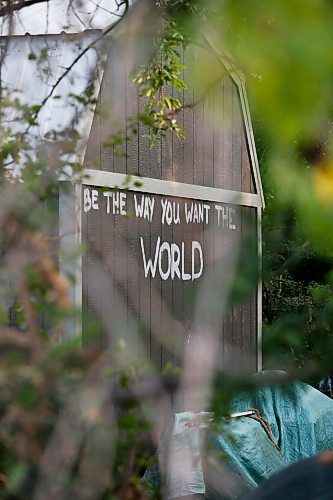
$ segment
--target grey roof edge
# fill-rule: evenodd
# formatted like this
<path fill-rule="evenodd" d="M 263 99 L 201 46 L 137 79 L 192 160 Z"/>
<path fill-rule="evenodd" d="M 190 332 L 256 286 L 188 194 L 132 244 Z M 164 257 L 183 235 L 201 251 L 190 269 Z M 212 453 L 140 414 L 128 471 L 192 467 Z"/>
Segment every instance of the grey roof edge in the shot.
<path fill-rule="evenodd" d="M 21 34 L 14 34 L 0 35 L 0 39 L 20 39 L 25 37 L 38 38 L 46 38 L 44 39 L 53 38 L 68 38 L 77 39 L 84 38 L 88 34 L 96 33 L 96 37 L 97 35 L 101 36 L 103 32 L 103 29 L 93 28 L 89 28 L 82 31 L 76 32 L 68 32 L 62 31 L 58 33 L 44 33 L 32 34 L 28 32 Z M 99 39 L 97 37 L 96 41 Z"/>
<path fill-rule="evenodd" d="M 246 79 L 244 73 L 238 68 L 234 59 L 230 53 L 226 49 L 221 50 L 214 39 L 214 34 L 205 36 L 205 40 L 208 44 L 213 52 L 217 55 L 221 63 L 226 69 L 238 88 L 241 104 L 241 108 L 244 121 L 247 141 L 256 190 L 261 202 L 261 208 L 265 208 L 265 202 L 262 185 L 258 159 L 252 124 L 249 106 L 245 84 Z M 103 36 L 111 32 L 121 20 L 118 20 L 103 29 Z M 131 5 L 129 12 L 133 9 Z M 134 2 L 134 9 L 136 3 Z"/>
<path fill-rule="evenodd" d="M 86 152 L 90 136 L 94 118 L 96 111 L 98 100 L 99 102 L 100 91 L 103 79 L 107 54 L 102 53 L 101 58 L 97 61 L 96 72 L 96 76 L 94 82 L 94 87 L 93 92 L 91 97 L 96 100 L 96 104 L 87 108 L 84 117 L 83 127 L 82 131 L 81 136 L 76 146 L 76 153 L 78 158 L 78 162 L 83 166 Z M 99 40 L 104 36 L 102 35 Z"/>
<path fill-rule="evenodd" d="M 207 41 L 212 49 L 218 57 L 224 67 L 225 67 L 238 88 L 245 127 L 247 141 L 256 190 L 260 200 L 261 208 L 265 208 L 265 202 L 262 185 L 258 159 L 249 107 L 245 84 L 245 76 L 236 66 L 234 59 L 227 51 L 221 51 L 210 37 L 207 37 Z M 80 147 L 79 159 L 83 163 L 86 149 L 93 121 L 94 111 L 90 111 L 90 113 L 87 112 L 86 123 L 86 135 L 81 142 Z M 95 83 L 95 91 L 96 93 L 94 97 L 98 98 L 105 65 L 101 61 L 98 79 Z M 106 32 L 103 31 L 102 35 L 110 33 L 111 29 L 114 24 L 106 28 Z M 104 54 L 104 63 L 108 55 Z"/>
<path fill-rule="evenodd" d="M 261 201 L 261 207 L 265 209 L 265 202 L 262 185 L 258 159 L 252 124 L 249 106 L 245 84 L 246 79 L 244 73 L 237 67 L 234 59 L 230 53 L 226 50 L 221 50 L 214 39 L 214 35 L 206 35 L 205 40 L 219 59 L 221 63 L 228 72 L 230 76 L 237 86 L 239 91 L 242 112 L 245 126 L 246 136 L 250 154 L 251 164 L 253 171 L 255 186 Z"/>

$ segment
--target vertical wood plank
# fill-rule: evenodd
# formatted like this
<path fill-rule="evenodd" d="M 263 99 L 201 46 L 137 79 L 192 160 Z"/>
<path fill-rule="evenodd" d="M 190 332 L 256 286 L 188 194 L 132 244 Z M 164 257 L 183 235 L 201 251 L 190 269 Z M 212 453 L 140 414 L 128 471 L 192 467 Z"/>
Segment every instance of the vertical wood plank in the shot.
<path fill-rule="evenodd" d="M 127 135 L 127 121 L 128 117 L 127 110 L 127 93 L 129 84 L 127 70 L 126 60 L 121 60 L 121 52 L 120 55 L 116 54 L 114 64 L 115 64 L 113 80 L 114 84 L 114 94 L 113 107 L 115 127 L 115 134 L 123 137 Z M 126 173 L 127 163 L 127 140 L 123 139 L 120 145 L 114 147 L 114 168 L 116 172 L 122 173 Z"/>
<path fill-rule="evenodd" d="M 184 182 L 184 142 L 182 139 L 178 139 L 174 133 L 172 137 L 173 141 L 173 173 L 172 180 L 179 182 Z M 180 100 L 180 102 L 184 103 L 184 91 L 181 91 L 176 88 L 172 88 L 172 96 Z M 184 108 L 177 115 L 177 121 L 184 130 Z M 181 54 L 183 62 L 184 55 L 183 50 Z M 182 71 L 182 77 L 184 77 L 184 71 Z"/>
<path fill-rule="evenodd" d="M 115 228 L 113 216 L 106 213 L 106 198 L 100 189 L 100 197 L 103 201 L 102 209 L 103 213 L 99 214 L 102 219 L 103 229 L 103 251 L 104 261 L 102 264 L 105 271 L 105 279 L 109 286 L 107 287 L 113 291 L 111 295 L 104 290 L 102 294 L 103 314 L 103 325 L 108 324 L 109 317 L 112 317 L 115 321 L 116 310 L 114 289 L 115 291 L 115 277 L 114 273 L 115 265 L 115 255 L 116 251 L 115 244 L 115 236 L 114 232 Z M 110 324 L 106 333 L 107 338 L 105 340 L 105 344 L 109 347 L 114 347 L 113 342 L 114 339 L 113 324 Z"/>
<path fill-rule="evenodd" d="M 151 313 L 153 316 L 152 326 L 153 324 L 153 333 L 156 335 L 152 339 L 151 355 L 158 370 L 161 371 L 162 367 L 163 339 L 162 314 L 162 306 L 163 298 L 161 294 L 162 281 L 158 274 L 151 283 Z M 161 154 L 162 150 L 161 141 L 158 139 L 154 146 L 149 148 L 149 162 L 150 176 L 161 180 L 162 176 Z M 151 255 L 154 255 L 157 238 L 162 234 L 161 211 L 161 206 L 159 197 L 155 197 L 155 212 L 153 220 L 150 225 L 151 235 L 151 242 L 150 249 Z"/>
<path fill-rule="evenodd" d="M 162 297 L 161 295 L 162 281 L 157 270 L 155 278 L 151 278 L 150 296 L 151 318 L 151 329 L 152 333 L 151 338 L 151 359 L 153 364 L 160 373 L 162 366 L 163 337 L 162 316 Z M 151 225 L 150 254 L 153 258 L 155 254 L 155 248 L 158 237 L 162 234 L 161 221 L 161 209 L 159 197 L 155 197 L 156 200 L 155 205 L 155 210 L 154 219 Z"/>
<path fill-rule="evenodd" d="M 100 148 L 101 152 L 100 154 L 101 170 L 114 171 L 114 149 L 106 144 L 110 139 L 110 138 L 115 132 L 115 122 L 114 101 L 115 97 L 114 88 L 114 65 L 113 50 L 111 50 L 108 59 L 107 57 L 106 65 L 101 86 L 101 118 L 100 116 L 101 129 Z"/>
<path fill-rule="evenodd" d="M 192 71 L 193 71 L 194 55 L 193 48 L 189 48 L 184 55 L 184 66 L 189 67 L 188 76 L 186 76 L 186 82 L 188 89 L 184 91 L 183 100 L 185 106 L 183 117 L 183 123 L 185 134 L 185 139 L 183 143 L 183 168 L 184 172 L 183 177 L 184 182 L 190 184 L 194 184 L 194 111 L 193 106 L 194 98 L 194 83 Z M 185 351 L 187 343 L 194 334 L 194 315 L 195 299 L 194 295 L 195 285 L 193 281 L 183 281 L 183 288 L 184 306 L 183 319 L 184 329 L 183 350 Z M 182 222 L 183 229 L 182 240 L 185 244 L 185 250 L 186 254 L 185 259 L 186 263 L 191 262 L 191 243 L 195 238 L 195 231 L 202 225 L 186 224 L 184 210 L 184 202 L 182 203 L 183 213 Z M 184 408 L 188 407 L 184 394 Z M 202 234 L 202 230 L 200 227 L 199 234 Z M 186 272 L 190 272 L 189 266 Z M 190 199 L 186 201 L 190 204 Z"/>
<path fill-rule="evenodd" d="M 210 187 L 214 187 L 214 125 L 213 121 L 214 111 L 214 93 L 213 89 L 209 89 L 206 94 L 204 100 L 204 127 L 203 131 L 204 141 L 204 186 Z"/>
<path fill-rule="evenodd" d="M 174 363 L 173 355 L 174 351 L 174 346 L 176 334 L 175 331 L 172 305 L 173 284 L 171 279 L 161 281 L 161 294 L 162 298 L 161 309 L 161 338 L 162 342 L 161 351 L 161 367 L 163 371 L 169 363 Z M 168 132 L 161 140 L 161 178 L 167 180 L 172 178 L 173 162 L 173 142 L 172 133 Z M 162 231 L 161 236 L 161 240 L 171 242 L 173 241 L 173 224 L 169 225 L 165 224 L 161 225 Z M 165 86 L 162 90 L 162 96 L 168 96 L 172 95 L 172 88 L 169 86 Z"/>
<path fill-rule="evenodd" d="M 224 189 L 233 189 L 232 178 L 232 128 L 233 124 L 232 119 L 232 82 L 230 76 L 225 76 L 222 81 L 223 83 L 223 110 L 224 120 L 223 143 L 223 160 L 222 183 Z"/>
<path fill-rule="evenodd" d="M 83 226 L 86 231 L 86 240 L 87 250 L 85 259 L 83 259 L 83 265 L 85 265 L 85 284 L 83 284 L 83 298 L 82 302 L 86 305 L 86 310 L 90 321 L 96 324 L 101 324 L 101 319 L 98 315 L 95 305 L 96 302 L 101 300 L 101 290 L 98 283 L 95 278 L 95 267 L 101 258 L 100 252 L 101 236 L 101 220 L 98 210 L 90 210 L 83 219 Z M 92 342 L 96 345 L 102 346 L 103 342 L 102 335 L 97 338 L 84 338 L 88 343 Z M 83 332 L 84 336 L 88 332 Z"/>
<path fill-rule="evenodd" d="M 250 338 L 250 350 L 252 354 L 253 359 L 253 363 L 252 370 L 255 371 L 258 369 L 258 326 L 259 322 L 258 313 L 258 290 L 260 277 L 258 272 L 257 280 L 257 284 L 249 300 L 250 302 L 250 309 L 251 313 L 250 318 L 250 324 L 251 326 L 249 334 Z M 251 217 L 251 232 L 254 231 L 258 234 L 258 225 L 257 212 L 255 208 L 250 209 Z M 256 265 L 259 272 L 259 260 Z"/>
<path fill-rule="evenodd" d="M 242 183 L 242 172 L 241 157 L 242 149 L 241 136 L 241 132 L 243 127 L 241 121 L 241 113 L 240 106 L 239 95 L 237 87 L 235 83 L 233 83 L 232 90 L 232 189 L 235 191 L 241 191 Z"/>
<path fill-rule="evenodd" d="M 215 85 L 214 90 L 213 98 L 214 106 L 213 104 L 214 120 L 214 134 L 213 138 L 214 142 L 214 188 L 223 188 L 223 135 L 224 121 L 223 98 L 223 91 L 224 89 L 221 81 Z"/>
<path fill-rule="evenodd" d="M 127 153 L 126 162 L 126 172 L 130 175 L 134 175 L 139 173 L 139 125 L 138 121 L 139 105 L 138 87 L 130 81 L 129 74 L 126 88 L 127 92 L 126 102 L 127 110 L 127 123 L 128 121 L 127 134 L 128 138 L 126 148 Z M 132 130 L 133 126 L 136 130 L 136 133 Z"/>
<path fill-rule="evenodd" d="M 142 256 L 140 254 L 138 266 L 139 264 L 139 325 L 140 337 L 142 340 L 148 359 L 151 360 L 151 352 L 154 339 L 151 334 L 152 325 L 151 316 L 152 313 L 151 308 L 151 277 L 145 277 Z M 146 248 L 150 251 L 150 226 L 140 219 L 138 221 L 138 236 L 143 239 L 143 242 Z M 138 241 L 136 245 L 140 245 Z"/>
<path fill-rule="evenodd" d="M 250 347 L 251 327 L 252 329 L 251 320 L 251 313 L 250 302 L 248 298 L 245 299 L 241 305 L 241 337 L 242 359 L 244 370 L 249 371 L 251 370 L 251 351 Z M 248 209 L 241 207 L 242 234 L 241 245 L 241 252 L 243 247 L 242 243 L 248 241 L 249 233 L 249 225 L 250 221 Z M 249 258 L 252 258 L 251 252 L 249 252 Z"/>
<path fill-rule="evenodd" d="M 199 185 L 204 185 L 204 136 L 203 132 L 204 126 L 204 102 L 202 98 L 202 90 L 198 86 L 198 85 L 194 80 L 193 85 L 193 102 L 196 103 L 194 108 L 193 125 L 193 170 L 194 168 L 193 177 L 193 183 Z M 194 54 L 193 65 L 195 71 L 201 52 L 196 48 L 194 48 Z"/>

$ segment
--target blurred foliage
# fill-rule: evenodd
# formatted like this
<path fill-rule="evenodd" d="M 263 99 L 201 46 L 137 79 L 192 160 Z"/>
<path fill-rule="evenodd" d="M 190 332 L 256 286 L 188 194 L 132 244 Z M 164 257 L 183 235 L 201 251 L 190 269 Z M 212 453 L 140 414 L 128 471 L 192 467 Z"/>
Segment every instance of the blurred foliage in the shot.
<path fill-rule="evenodd" d="M 164 26 L 156 41 L 156 54 L 153 60 L 149 63 L 140 67 L 135 73 L 132 81 L 140 86 L 140 92 L 141 96 L 146 98 L 146 102 L 144 108 L 140 113 L 139 117 L 148 127 L 151 146 L 154 146 L 155 142 L 169 130 L 175 133 L 180 140 L 185 137 L 182 129 L 174 116 L 175 112 L 182 107 L 180 100 L 172 95 L 165 95 L 165 88 L 169 87 L 171 93 L 173 89 L 183 90 L 187 88 L 182 76 L 182 71 L 184 67 L 181 54 L 188 44 L 188 40 L 175 21 L 169 20 L 164 21 Z"/>
<path fill-rule="evenodd" d="M 52 472 L 48 486 L 43 493 L 47 496 L 52 491 L 59 498 L 66 493 L 66 498 L 82 498 L 82 487 L 88 488 L 93 498 L 145 498 L 141 477 L 146 467 L 154 463 L 154 454 L 150 444 L 149 425 L 139 407 L 139 400 L 127 397 L 127 389 L 147 375 L 147 370 L 139 366 L 120 373 L 112 369 L 112 358 L 105 354 L 103 359 L 95 348 L 79 348 L 78 340 L 74 340 L 57 346 L 45 347 L 37 361 L 32 362 L 32 354 L 29 347 L 18 349 L 13 345 L 2 353 L 0 375 L 0 416 L 1 420 L 0 443 L 0 484 L 1 498 L 21 499 L 33 497 L 42 478 L 40 467 L 52 439 L 53 432 L 57 437 L 57 442 L 52 444 L 60 458 L 54 462 L 50 457 L 48 464 Z M 118 415 L 113 415 L 112 393 L 117 401 Z M 113 458 L 105 450 L 111 450 L 115 434 L 117 439 Z M 107 398 L 103 400 L 102 393 L 107 388 Z M 59 426 L 62 414 L 66 420 Z"/>
<path fill-rule="evenodd" d="M 172 88 L 182 90 L 186 88 L 183 78 L 183 51 L 191 41 L 207 47 L 207 35 L 214 34 L 218 49 L 231 51 L 238 68 L 246 74 L 251 106 L 255 116 L 255 127 L 267 206 L 263 221 L 264 260 L 263 265 L 264 331 L 263 340 L 265 367 L 300 369 L 301 376 L 314 382 L 332 373 L 333 345 L 332 318 L 333 314 L 333 201 L 332 87 L 333 77 L 333 4 L 327 0 L 210 1 L 162 0 L 156 4 L 163 12 L 163 29 L 156 38 L 156 57 L 137 69 L 133 77 L 145 101 L 145 108 L 139 118 L 148 128 L 152 145 L 169 130 L 182 140 L 183 133 L 176 114 L 181 108 L 181 101 L 172 95 Z M 150 377 L 142 366 L 116 367 L 113 359 L 100 359 L 100 353 L 90 348 L 81 349 L 77 340 L 54 345 L 63 335 L 66 321 L 76 315 L 69 298 L 69 280 L 59 275 L 52 235 L 54 209 L 48 207 L 56 193 L 59 176 L 80 172 L 81 167 L 72 157 L 78 137 L 74 126 L 61 131 L 51 131 L 45 142 L 33 148 L 27 134 L 37 126 L 40 107 L 24 105 L 7 93 L 3 83 L 0 113 L 0 162 L 2 210 L 0 216 L 1 277 L 0 290 L 3 300 L 0 308 L 2 357 L 0 368 L 0 498 L 31 498 L 40 478 L 40 463 L 44 463 L 49 443 L 72 396 L 78 409 L 74 416 L 69 412 L 68 436 L 82 435 L 73 448 L 59 447 L 61 457 L 70 458 L 65 477 L 60 478 L 74 498 L 80 498 L 82 484 L 96 485 L 85 476 L 89 468 L 102 479 L 96 498 L 145 498 L 141 477 L 145 466 L 152 461 L 151 439 L 144 398 L 132 391 L 138 382 Z M 240 271 L 233 286 L 230 301 L 234 303 L 251 294 L 258 278 L 252 240 L 241 255 Z M 252 387 L 250 382 L 242 378 L 235 380 L 223 372 L 216 376 L 212 405 L 217 413 L 224 414 L 235 391 Z M 90 82 L 84 95 L 70 94 L 72 105 L 95 105 Z M 103 471 L 93 451 L 104 444 L 116 451 L 104 464 Z M 200 73 L 205 76 L 215 72 L 211 58 L 200 61 Z M 16 120 L 25 126 L 16 131 L 5 117 L 12 108 L 16 114 Z M 109 146 L 116 147 L 128 137 L 119 130 L 109 141 Z M 30 61 L 40 57 L 41 72 L 47 71 L 47 52 L 39 55 L 29 53 Z M 177 382 L 168 376 L 161 385 L 170 391 Z M 105 393 L 98 404 L 94 398 L 105 386 Z M 132 125 L 125 133 L 137 134 Z M 114 401 L 122 411 L 115 415 Z M 166 85 L 171 91 L 169 95 L 162 90 Z M 154 412 L 154 399 L 148 411 Z"/>
<path fill-rule="evenodd" d="M 263 344 L 265 367 L 304 368 L 303 376 L 316 382 L 322 374 L 328 375 L 333 369 L 331 360 L 333 352 L 332 331 L 332 208 L 332 107 L 331 98 L 333 69 L 332 48 L 333 36 L 330 27 L 333 16 L 333 7 L 329 1 L 281 2 L 270 0 L 266 2 L 211 2 L 214 18 L 212 22 L 220 40 L 221 47 L 227 47 L 246 76 L 251 108 L 255 117 L 255 132 L 266 200 L 266 209 L 263 215 L 263 298 L 264 324 Z"/>

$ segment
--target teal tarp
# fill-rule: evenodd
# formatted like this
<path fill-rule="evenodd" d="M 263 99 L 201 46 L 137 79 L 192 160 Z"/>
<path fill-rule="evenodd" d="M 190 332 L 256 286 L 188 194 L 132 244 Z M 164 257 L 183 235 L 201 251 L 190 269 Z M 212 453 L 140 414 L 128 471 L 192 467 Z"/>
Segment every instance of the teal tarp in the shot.
<path fill-rule="evenodd" d="M 257 389 L 253 395 L 241 394 L 232 401 L 232 412 L 242 412 L 255 407 L 269 423 L 274 439 L 280 448 L 282 453 L 277 450 L 260 423 L 248 417 L 234 418 L 227 422 L 223 421 L 214 433 L 210 432 L 206 438 L 209 446 L 202 461 L 204 472 L 202 477 L 201 460 L 184 465 L 184 472 L 178 473 L 181 483 L 170 474 L 175 457 L 180 465 L 182 458 L 188 462 L 188 456 L 198 456 L 200 438 L 207 424 L 202 424 L 192 427 L 186 427 L 187 420 L 195 418 L 195 414 L 185 413 L 176 415 L 174 423 L 164 440 L 163 451 L 168 447 L 169 464 L 166 468 L 167 498 L 176 498 L 179 494 L 204 493 L 210 498 L 239 498 L 244 492 L 255 487 L 274 472 L 303 458 L 308 457 L 329 449 L 333 449 L 333 401 L 309 385 L 300 382 L 296 382 L 286 386 L 268 387 L 264 386 Z M 187 485 L 187 472 L 190 479 Z M 165 450 L 159 454 L 165 456 Z M 181 471 L 179 464 L 176 469 Z"/>
<path fill-rule="evenodd" d="M 238 412 L 251 408 L 256 408 L 269 423 L 271 427 L 273 436 L 280 449 L 281 453 L 274 447 L 260 423 L 246 417 L 234 419 L 228 424 L 222 424 L 220 432 L 208 435 L 208 439 L 214 449 L 222 452 L 227 462 L 241 478 L 246 489 L 255 487 L 274 472 L 305 457 L 309 457 L 329 449 L 333 449 L 333 401 L 309 385 L 299 382 L 295 382 L 287 386 L 269 387 L 259 387 L 253 396 L 243 394 L 234 399 L 232 403 L 233 411 Z M 209 463 L 207 463 L 207 476 L 209 484 Z"/>

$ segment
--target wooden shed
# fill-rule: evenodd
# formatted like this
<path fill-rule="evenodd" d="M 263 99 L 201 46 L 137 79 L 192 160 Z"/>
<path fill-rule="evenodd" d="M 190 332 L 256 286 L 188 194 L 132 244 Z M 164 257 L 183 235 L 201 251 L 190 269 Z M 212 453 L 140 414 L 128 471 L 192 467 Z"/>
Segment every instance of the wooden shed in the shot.
<path fill-rule="evenodd" d="M 82 180 L 72 184 L 72 191 L 61 194 L 59 202 L 59 234 L 65 249 L 83 244 L 84 252 L 74 265 L 61 261 L 62 270 L 76 273 L 76 284 L 72 291 L 73 302 L 81 309 L 83 319 L 69 327 L 88 342 L 91 323 L 95 322 L 99 344 L 113 351 L 123 342 L 131 348 L 134 357 L 145 357 L 161 372 L 169 363 L 181 365 L 184 349 L 199 332 L 217 337 L 219 366 L 228 369 L 236 367 L 252 372 L 261 368 L 261 297 L 260 282 L 241 303 L 228 305 L 227 297 L 237 268 L 241 265 L 238 255 L 251 239 L 256 241 L 255 267 L 260 265 L 262 189 L 243 77 L 230 57 L 214 48 L 214 43 L 209 41 L 210 50 L 192 46 L 184 52 L 184 78 L 188 88 L 182 91 L 165 87 L 165 95 L 176 96 L 183 104 L 176 117 L 186 136 L 182 141 L 169 132 L 151 148 L 145 125 L 137 119 L 145 104 L 137 86 L 132 83 L 133 51 L 114 32 L 94 81 L 99 112 L 82 108 L 77 132 L 82 135 L 77 150 L 78 160 L 85 166 Z M 79 35 L 15 36 L 6 46 L 12 61 L 22 58 L 20 75 L 9 65 L 2 67 L 2 80 L 9 82 L 33 103 L 48 93 L 53 80 L 31 86 L 37 58 L 28 57 L 29 53 L 39 54 L 46 46 L 56 67 L 70 66 L 82 50 L 84 55 L 75 66 L 77 93 L 83 89 L 100 56 L 99 50 L 84 51 L 102 37 L 102 31 L 88 31 Z M 75 116 L 59 107 L 59 100 L 48 100 L 41 119 L 43 131 L 37 130 L 36 140 L 47 131 L 73 122 Z M 203 59 L 221 70 L 210 77 L 206 86 L 201 85 L 197 78 Z M 73 83 L 64 78 L 57 90 L 59 96 L 73 90 Z"/>
<path fill-rule="evenodd" d="M 219 338 L 219 366 L 229 369 L 235 367 L 254 372 L 261 368 L 261 291 L 259 281 L 255 290 L 241 304 L 227 306 L 227 295 L 238 263 L 237 254 L 241 247 L 248 244 L 249 236 L 256 241 L 258 268 L 260 264 L 261 242 L 261 211 L 264 203 L 255 146 L 243 77 L 230 57 L 215 50 L 212 43 L 210 52 L 193 46 L 184 53 L 184 77 L 189 90 L 164 89 L 166 94 L 177 96 L 184 105 L 176 116 L 185 133 L 185 140 L 180 140 L 169 132 L 151 148 L 145 126 L 136 119 L 145 102 L 131 78 L 132 62 L 126 58 L 126 51 L 115 42 L 107 45 L 105 64 L 96 83 L 99 113 L 88 112 L 80 153 L 85 169 L 82 183 L 76 185 L 72 197 L 67 195 L 60 200 L 60 228 L 65 244 L 83 243 L 86 250 L 76 268 L 75 300 L 85 314 L 97 320 L 100 345 L 115 350 L 119 339 L 132 346 L 136 354 L 146 356 L 160 372 L 170 363 L 180 364 L 183 350 L 196 332 L 209 329 Z M 204 90 L 197 82 L 195 76 L 198 63 L 207 56 L 221 68 L 221 76 Z M 120 150 L 107 139 L 113 134 L 123 135 Z M 76 330 L 88 341 L 88 331 L 85 318 Z M 137 134 L 128 133 L 134 122 Z"/>

